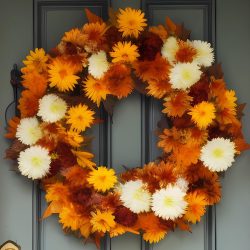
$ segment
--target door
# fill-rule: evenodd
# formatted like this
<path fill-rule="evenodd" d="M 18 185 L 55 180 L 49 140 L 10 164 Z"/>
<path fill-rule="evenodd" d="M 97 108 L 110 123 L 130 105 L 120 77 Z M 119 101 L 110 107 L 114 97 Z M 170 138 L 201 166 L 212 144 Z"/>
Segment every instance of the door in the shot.
<path fill-rule="evenodd" d="M 1 134 L 4 134 L 4 109 L 11 100 L 11 88 L 9 84 L 9 73 L 12 64 L 17 62 L 21 66 L 21 60 L 32 47 L 42 47 L 49 50 L 57 44 L 64 32 L 75 26 L 80 26 L 87 21 L 83 9 L 87 8 L 106 19 L 109 6 L 115 9 L 130 6 L 136 8 L 141 8 L 145 11 L 150 24 L 164 23 L 166 16 L 179 23 L 184 22 L 186 27 L 192 30 L 192 39 L 208 40 L 217 46 L 217 61 L 223 61 L 225 75 L 230 87 L 236 89 L 240 102 L 250 102 L 248 94 L 250 90 L 249 82 L 250 74 L 249 62 L 250 50 L 250 34 L 248 29 L 250 4 L 248 0 L 184 0 L 80 0 L 69 1 L 65 0 L 11 0 L 0 0 L 1 53 L 1 86 L 0 97 L 1 117 Z M 223 197 L 221 203 L 208 211 L 202 222 L 193 227 L 193 234 L 177 231 L 168 235 L 166 239 L 156 245 L 147 245 L 138 235 L 127 234 L 110 240 L 107 236 L 100 247 L 105 250 L 145 250 L 149 249 L 160 250 L 236 250 L 248 250 L 250 243 L 250 218 L 249 214 L 250 208 L 249 183 L 250 171 L 249 165 L 250 155 L 248 151 L 240 157 L 232 169 L 228 171 L 223 181 Z M 0 191 L 0 244 L 8 240 L 16 241 L 24 250 L 62 250 L 97 249 L 93 244 L 84 245 L 82 241 L 70 235 L 65 235 L 55 216 L 41 222 L 40 217 L 46 206 L 41 190 L 37 187 L 36 183 L 32 183 L 14 173 L 9 171 L 11 164 L 1 158 Z M 95 127 L 92 132 L 95 136 L 93 147 L 96 157 L 96 162 L 115 168 L 117 172 L 122 172 L 122 165 L 133 167 L 155 159 L 159 153 L 156 147 L 156 138 L 154 134 L 160 115 L 160 106 L 158 102 L 141 96 L 136 93 L 122 101 L 116 106 L 112 120 L 109 118 L 105 126 L 101 125 Z M 250 130 L 247 122 L 250 116 L 250 110 L 248 106 L 244 120 L 246 138 L 250 141 Z M 1 155 L 4 155 L 4 151 L 8 144 L 1 135 Z"/>

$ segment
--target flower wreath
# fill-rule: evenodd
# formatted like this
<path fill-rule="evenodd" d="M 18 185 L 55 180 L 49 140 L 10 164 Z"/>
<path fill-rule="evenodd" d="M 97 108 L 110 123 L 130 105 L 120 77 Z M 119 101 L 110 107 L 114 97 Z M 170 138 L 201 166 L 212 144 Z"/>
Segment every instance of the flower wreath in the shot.
<path fill-rule="evenodd" d="M 168 232 L 177 228 L 190 231 L 190 224 L 199 222 L 207 207 L 220 201 L 221 187 L 217 173 L 225 170 L 231 166 L 236 156 L 249 147 L 242 134 L 240 121 L 244 105 L 237 105 L 235 91 L 226 89 L 220 65 L 215 65 L 213 50 L 208 42 L 188 40 L 190 32 L 181 25 L 175 24 L 167 17 L 165 25 L 153 26 L 146 30 L 146 20 L 141 10 L 126 8 L 116 12 L 110 11 L 110 18 L 107 23 L 86 8 L 88 22 L 81 28 L 75 28 L 65 33 L 59 44 L 48 54 L 41 48 L 31 52 L 24 61 L 22 86 L 24 87 L 19 102 L 20 117 L 13 117 L 9 122 L 7 137 L 13 139 L 13 143 L 6 152 L 7 158 L 17 160 L 19 173 L 32 179 L 40 179 L 45 192 L 48 205 L 43 217 L 45 218 L 53 214 L 59 214 L 59 221 L 66 232 L 73 232 L 87 239 L 93 239 L 98 245 L 101 237 L 108 232 L 113 237 L 129 232 L 137 234 L 141 232 L 144 240 L 154 243 L 164 238 Z M 128 170 L 117 177 L 114 170 L 103 166 L 98 166 L 92 161 L 94 154 L 83 149 L 90 141 L 83 133 L 94 124 L 100 121 L 95 112 L 101 105 L 105 107 L 109 100 L 126 98 L 134 90 L 163 101 L 163 115 L 171 120 L 172 128 L 160 127 L 158 146 L 164 151 L 160 158 L 143 166 Z"/>

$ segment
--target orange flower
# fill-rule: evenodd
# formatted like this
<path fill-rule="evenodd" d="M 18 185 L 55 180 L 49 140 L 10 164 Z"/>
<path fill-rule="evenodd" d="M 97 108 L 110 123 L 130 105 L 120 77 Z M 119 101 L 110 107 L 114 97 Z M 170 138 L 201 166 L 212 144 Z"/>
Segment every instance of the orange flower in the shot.
<path fill-rule="evenodd" d="M 149 28 L 149 32 L 151 32 L 157 35 L 163 40 L 165 40 L 167 38 L 168 34 L 166 29 L 163 25 L 159 25 L 157 26 L 153 26 Z"/>
<path fill-rule="evenodd" d="M 110 93 L 116 96 L 120 99 L 124 97 L 126 97 L 132 92 L 133 88 L 134 88 L 133 83 L 131 76 L 131 71 L 129 67 L 124 64 L 113 64 L 105 75 L 104 77 L 104 81 L 107 85 L 107 87 Z"/>
<path fill-rule="evenodd" d="M 205 196 L 196 192 L 192 192 L 187 194 L 186 199 L 188 203 L 188 208 L 184 216 L 185 219 L 193 224 L 199 221 L 200 221 L 202 215 L 203 216 L 205 214 L 207 202 Z"/>
<path fill-rule="evenodd" d="M 142 61 L 138 61 L 133 64 L 136 74 L 139 77 L 144 81 L 153 81 L 166 80 L 168 77 L 169 72 L 170 68 L 170 65 L 167 60 L 166 60 L 159 54 L 157 54 L 154 60 L 150 61 L 148 60 Z"/>
<path fill-rule="evenodd" d="M 24 87 L 34 92 L 42 92 L 44 93 L 48 85 L 47 78 L 45 75 L 39 74 L 39 73 L 35 71 L 30 71 L 32 72 L 28 72 L 22 76 L 23 78 L 22 82 L 21 82 L 23 86 Z"/>
<path fill-rule="evenodd" d="M 147 94 L 151 95 L 156 98 L 159 99 L 160 99 L 171 91 L 171 85 L 168 80 L 152 80 L 148 81 L 148 86 L 145 88 L 149 91 L 148 92 Z"/>
<path fill-rule="evenodd" d="M 181 116 L 191 107 L 190 102 L 192 101 L 192 97 L 189 96 L 186 92 L 182 91 L 178 91 L 170 95 L 171 96 L 164 99 L 165 101 L 164 105 L 165 107 L 162 112 L 174 117 L 179 116 L 179 117 Z"/>
<path fill-rule="evenodd" d="M 83 34 L 80 29 L 76 28 L 74 28 L 67 32 L 65 32 L 64 37 L 63 35 L 62 41 L 71 43 L 75 45 L 83 47 L 85 44 L 86 39 L 86 35 Z"/>
<path fill-rule="evenodd" d="M 11 139 L 15 139 L 16 135 L 17 126 L 18 126 L 20 122 L 20 118 L 15 116 L 16 117 L 14 117 L 8 121 L 8 131 L 5 135 L 6 138 Z"/>
<path fill-rule="evenodd" d="M 175 57 L 176 61 L 184 63 L 191 62 L 192 62 L 197 52 L 196 52 L 195 48 L 193 48 L 189 42 L 179 41 L 179 47 L 175 55 Z"/>
<path fill-rule="evenodd" d="M 83 185 L 87 184 L 87 179 L 89 175 L 89 170 L 86 169 L 78 166 L 74 166 L 64 171 L 63 175 L 70 184 L 74 186 L 85 186 Z"/>
<path fill-rule="evenodd" d="M 69 193 L 68 187 L 63 184 L 64 183 L 59 182 L 55 182 L 55 183 L 49 185 L 44 189 L 46 189 L 46 193 L 45 197 L 47 202 L 58 201 L 65 203 L 68 199 Z"/>

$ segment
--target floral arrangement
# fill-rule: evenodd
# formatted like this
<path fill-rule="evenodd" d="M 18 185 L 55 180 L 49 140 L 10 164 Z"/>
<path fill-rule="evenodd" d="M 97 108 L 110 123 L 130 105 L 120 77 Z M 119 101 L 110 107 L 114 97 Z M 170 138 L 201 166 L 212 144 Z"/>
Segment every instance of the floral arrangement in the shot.
<path fill-rule="evenodd" d="M 15 117 L 9 121 L 7 137 L 14 141 L 6 153 L 6 157 L 17 161 L 18 171 L 23 175 L 34 180 L 39 178 L 45 191 L 48 205 L 43 217 L 57 214 L 64 230 L 98 243 L 107 232 L 113 237 L 129 232 L 136 234 L 142 233 L 143 239 L 155 244 L 176 228 L 190 231 L 190 225 L 199 222 L 208 207 L 220 201 L 221 189 L 218 173 L 227 170 L 241 152 L 249 148 L 241 131 L 241 120 L 244 104 L 238 104 L 234 90 L 227 90 L 220 65 L 213 64 L 214 60 L 213 49 L 207 41 L 189 40 L 190 32 L 181 25 L 175 24 L 167 17 L 166 24 L 146 28 L 147 24 L 144 14 L 141 10 L 126 8 L 115 12 L 111 10 L 109 20 L 105 22 L 87 9 L 88 22 L 81 28 L 75 28 L 65 33 L 58 45 L 48 55 L 42 48 L 31 51 L 24 62 L 22 84 L 23 88 L 19 102 L 20 117 Z M 163 119 L 169 118 L 172 128 L 163 127 L 164 122 L 159 123 L 159 147 L 164 151 L 158 159 L 143 166 L 127 170 L 119 176 L 111 169 L 104 166 L 97 166 L 93 159 L 94 155 L 86 149 L 90 141 L 85 131 L 96 124 L 102 122 L 96 113 L 100 107 L 106 108 L 108 102 L 128 97 L 134 91 L 161 100 L 163 105 Z"/>

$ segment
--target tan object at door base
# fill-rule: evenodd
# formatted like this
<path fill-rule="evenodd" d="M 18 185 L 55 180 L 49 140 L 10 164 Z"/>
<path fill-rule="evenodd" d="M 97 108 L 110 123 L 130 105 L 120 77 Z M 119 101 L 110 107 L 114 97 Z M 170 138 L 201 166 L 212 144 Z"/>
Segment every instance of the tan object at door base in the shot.
<path fill-rule="evenodd" d="M 11 241 L 7 241 L 0 246 L 0 250 L 19 250 L 22 248 L 15 243 L 16 242 Z"/>

